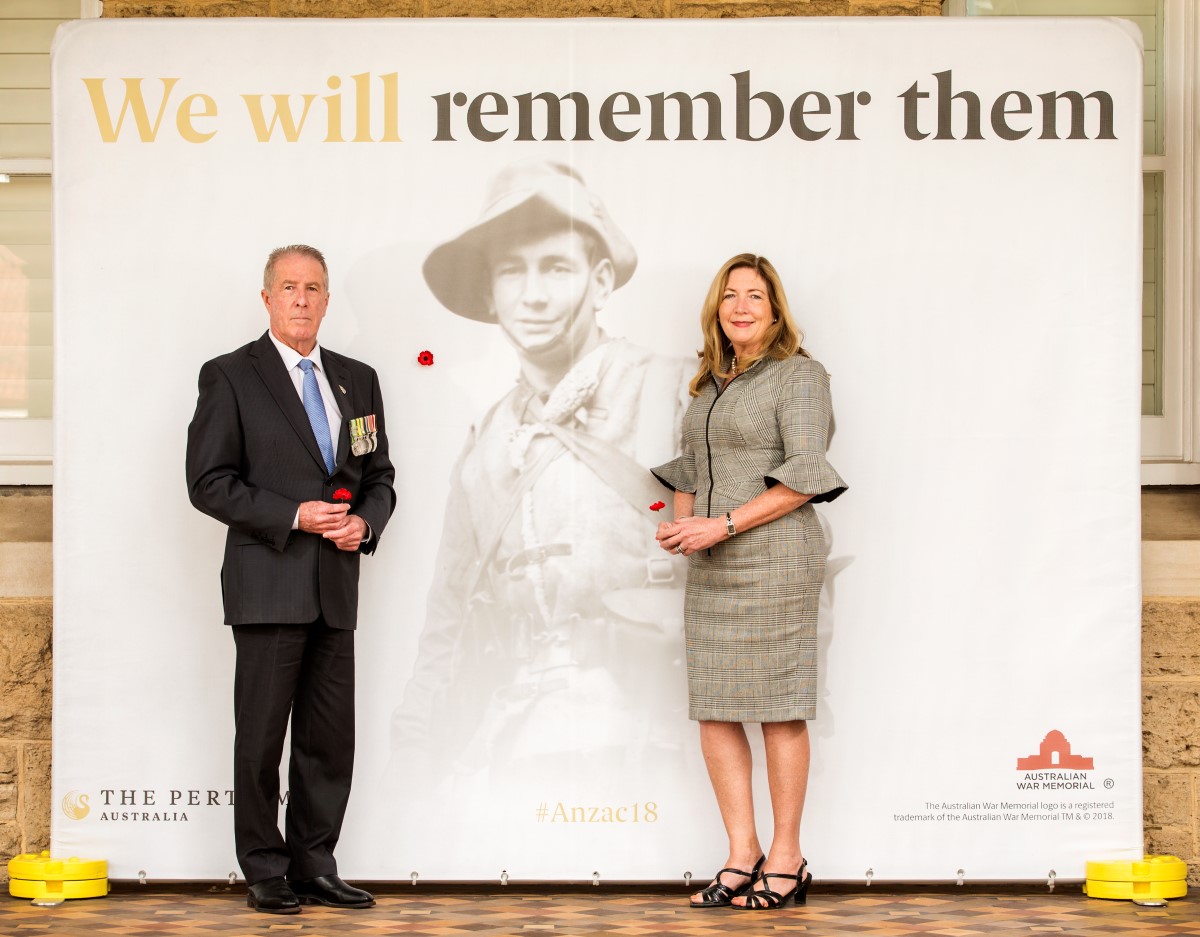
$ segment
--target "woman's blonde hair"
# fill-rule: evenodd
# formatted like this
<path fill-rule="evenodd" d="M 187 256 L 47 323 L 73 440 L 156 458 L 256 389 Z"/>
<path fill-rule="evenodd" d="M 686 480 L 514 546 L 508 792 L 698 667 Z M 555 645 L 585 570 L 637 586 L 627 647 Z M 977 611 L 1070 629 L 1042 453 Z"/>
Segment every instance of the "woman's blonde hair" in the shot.
<path fill-rule="evenodd" d="M 698 396 L 705 381 L 712 377 L 722 381 L 733 376 L 731 368 L 733 353 L 732 346 L 720 324 L 718 312 L 731 272 L 741 268 L 753 270 L 765 281 L 774 320 L 768 328 L 762 348 L 755 354 L 738 362 L 738 371 L 743 372 L 758 361 L 767 357 L 783 359 L 799 354 L 809 356 L 802 346 L 803 336 L 792 318 L 781 280 L 775 268 L 766 258 L 750 253 L 742 253 L 731 258 L 723 264 L 712 281 L 701 311 L 701 327 L 705 346 L 698 354 L 702 364 L 690 385 L 691 396 Z"/>

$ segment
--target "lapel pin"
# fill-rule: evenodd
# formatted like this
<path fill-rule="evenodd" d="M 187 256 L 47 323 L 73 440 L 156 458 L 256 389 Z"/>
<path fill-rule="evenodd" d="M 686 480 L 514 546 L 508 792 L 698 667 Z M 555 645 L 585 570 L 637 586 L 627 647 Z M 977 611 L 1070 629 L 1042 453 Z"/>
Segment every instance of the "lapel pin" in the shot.
<path fill-rule="evenodd" d="M 340 392 L 344 395 L 347 393 L 346 389 L 341 385 L 339 383 L 338 387 Z"/>

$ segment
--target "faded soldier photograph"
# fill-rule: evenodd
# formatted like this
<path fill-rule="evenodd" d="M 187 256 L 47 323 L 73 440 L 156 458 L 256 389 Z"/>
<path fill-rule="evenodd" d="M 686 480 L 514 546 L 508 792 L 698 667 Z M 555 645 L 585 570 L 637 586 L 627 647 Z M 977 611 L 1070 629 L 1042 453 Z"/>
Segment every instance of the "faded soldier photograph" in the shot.
<path fill-rule="evenodd" d="M 423 263 L 423 276 L 435 298 L 451 313 L 499 327 L 520 362 L 515 382 L 472 426 L 452 474 L 442 535 L 415 664 L 392 722 L 393 774 L 421 786 L 446 778 L 484 775 L 489 786 L 534 777 L 610 777 L 677 758 L 683 713 L 681 620 L 685 562 L 658 549 L 653 533 L 661 517 L 651 507 L 663 493 L 646 468 L 676 456 L 694 361 L 666 357 L 603 332 L 596 318 L 614 291 L 626 286 L 638 265 L 634 247 L 581 177 L 562 163 L 534 162 L 507 167 L 492 180 L 480 216 L 458 234 L 435 247 Z"/>

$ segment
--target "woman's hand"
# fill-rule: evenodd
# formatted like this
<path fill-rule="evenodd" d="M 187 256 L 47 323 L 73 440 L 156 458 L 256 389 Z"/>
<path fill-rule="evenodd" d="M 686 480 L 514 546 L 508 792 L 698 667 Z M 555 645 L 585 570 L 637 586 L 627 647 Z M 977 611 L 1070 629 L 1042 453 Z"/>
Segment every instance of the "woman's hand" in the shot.
<path fill-rule="evenodd" d="M 694 509 L 694 494 L 676 492 L 675 499 L 676 521 L 659 523 L 656 537 L 662 549 L 687 555 L 709 548 L 730 538 L 725 515 L 712 518 L 692 516 L 690 512 Z M 777 519 L 798 508 L 811 499 L 811 495 L 796 492 L 782 484 L 775 484 L 745 504 L 732 509 L 733 519 L 737 532 L 744 532 Z"/>
<path fill-rule="evenodd" d="M 664 522 L 659 525 L 656 536 L 661 548 L 668 552 L 675 552 L 688 557 L 697 551 L 706 549 L 729 538 L 724 516 L 713 518 L 686 516 L 672 522 Z"/>

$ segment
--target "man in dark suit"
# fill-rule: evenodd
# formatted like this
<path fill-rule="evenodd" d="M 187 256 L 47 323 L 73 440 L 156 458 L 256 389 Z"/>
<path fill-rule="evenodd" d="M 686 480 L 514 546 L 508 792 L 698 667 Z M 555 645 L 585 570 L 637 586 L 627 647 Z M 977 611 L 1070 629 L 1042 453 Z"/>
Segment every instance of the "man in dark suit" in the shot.
<path fill-rule="evenodd" d="M 327 267 L 320 252 L 303 244 L 272 251 L 265 268 L 262 295 L 271 326 L 258 340 L 206 363 L 200 371 L 197 407 L 188 434 L 186 473 L 192 504 L 228 526 L 221 580 L 226 624 L 233 626 L 236 649 L 235 689 L 234 816 L 237 857 L 249 887 L 248 906 L 267 913 L 298 913 L 302 902 L 360 909 L 374 904 L 373 896 L 339 879 L 334 854 L 350 790 L 354 747 L 354 638 L 360 555 L 373 553 L 395 505 L 394 470 L 389 459 L 380 388 L 373 368 L 319 347 L 316 338 L 329 301 Z M 289 795 L 284 834 L 278 829 L 279 767 L 290 713 L 291 723 Z"/>

